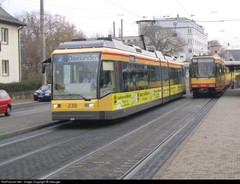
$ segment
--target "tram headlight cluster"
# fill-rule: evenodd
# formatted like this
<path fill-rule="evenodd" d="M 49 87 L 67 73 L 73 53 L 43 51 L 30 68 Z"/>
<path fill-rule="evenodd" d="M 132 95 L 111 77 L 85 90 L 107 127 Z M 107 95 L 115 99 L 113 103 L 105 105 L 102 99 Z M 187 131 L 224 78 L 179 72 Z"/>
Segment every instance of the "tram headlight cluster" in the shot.
<path fill-rule="evenodd" d="M 92 103 L 87 103 L 86 102 L 85 107 L 91 108 L 94 107 L 94 104 Z"/>
<path fill-rule="evenodd" d="M 53 104 L 53 108 L 57 109 L 55 108 L 61 108 L 61 104 Z"/>

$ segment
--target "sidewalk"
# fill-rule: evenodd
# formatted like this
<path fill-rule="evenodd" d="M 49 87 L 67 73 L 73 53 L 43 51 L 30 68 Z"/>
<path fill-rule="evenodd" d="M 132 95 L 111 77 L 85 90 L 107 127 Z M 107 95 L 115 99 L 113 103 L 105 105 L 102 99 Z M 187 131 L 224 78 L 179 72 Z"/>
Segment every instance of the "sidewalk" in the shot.
<path fill-rule="evenodd" d="M 32 99 L 28 98 L 26 99 L 16 99 L 12 100 L 12 105 L 15 105 L 23 103 L 32 103 L 35 101 L 31 98 Z"/>
<path fill-rule="evenodd" d="M 213 108 L 199 124 L 198 126 L 185 142 L 163 167 L 158 172 L 153 179 L 240 179 L 240 89 L 232 89 L 228 88 Z"/>
<path fill-rule="evenodd" d="M 23 114 L 21 115 L 14 111 L 15 106 L 22 104 L 35 103 L 41 103 L 36 101 L 32 99 L 13 99 L 12 102 L 13 108 L 12 115 L 9 117 L 4 116 L 4 113 L 0 118 L 0 139 L 2 139 L 17 135 L 41 128 L 60 123 L 58 122 L 60 121 L 53 121 L 51 118 L 51 114 L 50 107 L 46 107 L 50 111 L 46 110 L 44 111 L 44 115 L 43 117 L 41 113 L 34 113 L 33 115 L 29 116 Z M 43 110 L 40 111 L 43 112 Z"/>

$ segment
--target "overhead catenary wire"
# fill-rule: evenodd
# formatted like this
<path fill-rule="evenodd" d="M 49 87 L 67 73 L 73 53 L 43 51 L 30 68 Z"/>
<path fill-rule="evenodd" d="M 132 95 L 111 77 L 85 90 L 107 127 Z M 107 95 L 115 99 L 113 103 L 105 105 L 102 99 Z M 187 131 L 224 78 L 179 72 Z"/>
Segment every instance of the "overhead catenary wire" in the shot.
<path fill-rule="evenodd" d="M 196 21 L 194 22 L 207 22 L 205 23 L 210 22 L 223 22 L 236 21 L 240 21 L 240 19 L 227 19 L 225 20 L 211 20 L 199 21 L 194 20 Z"/>
<path fill-rule="evenodd" d="M 121 6 L 117 4 L 110 1 L 111 0 L 106 0 L 107 2 L 113 5 L 118 7 L 119 8 L 123 9 L 125 11 L 138 17 L 142 17 L 141 18 L 143 17 L 139 15 Z"/>

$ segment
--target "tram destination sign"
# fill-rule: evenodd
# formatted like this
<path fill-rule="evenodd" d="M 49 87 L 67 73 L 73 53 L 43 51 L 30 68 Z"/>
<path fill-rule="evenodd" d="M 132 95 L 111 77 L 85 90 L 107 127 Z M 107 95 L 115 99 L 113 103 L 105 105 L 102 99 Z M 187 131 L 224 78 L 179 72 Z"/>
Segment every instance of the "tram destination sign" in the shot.
<path fill-rule="evenodd" d="M 78 53 L 74 54 L 58 54 L 54 55 L 54 62 L 95 62 L 100 60 L 100 54 L 98 53 Z"/>

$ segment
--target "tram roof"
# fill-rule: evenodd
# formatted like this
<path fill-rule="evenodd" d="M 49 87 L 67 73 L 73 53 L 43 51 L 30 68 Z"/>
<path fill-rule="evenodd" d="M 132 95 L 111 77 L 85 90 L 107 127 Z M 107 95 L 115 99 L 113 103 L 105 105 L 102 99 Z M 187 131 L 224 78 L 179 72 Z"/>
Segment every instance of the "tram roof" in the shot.
<path fill-rule="evenodd" d="M 126 45 L 121 41 L 116 39 L 108 38 L 97 38 L 99 39 L 91 40 L 83 40 L 71 41 L 60 43 L 58 49 L 69 49 L 88 48 L 101 48 L 101 47 L 117 49 L 131 52 L 145 55 L 153 57 L 156 57 L 155 53 L 150 51 L 142 50 L 140 47 L 136 46 L 130 46 Z"/>
<path fill-rule="evenodd" d="M 232 67 L 240 67 L 240 61 L 224 61 L 225 66 Z"/>
<path fill-rule="evenodd" d="M 121 41 L 116 39 L 110 38 L 112 37 L 108 37 L 106 38 L 102 38 L 86 40 L 87 39 L 73 41 L 69 41 L 61 43 L 59 45 L 58 49 L 69 49 L 88 48 L 103 48 L 101 47 L 117 49 L 130 52 L 148 56 L 158 58 L 162 60 L 165 60 L 176 61 L 175 58 L 169 56 L 165 56 L 159 51 L 155 51 L 157 50 L 152 51 L 144 50 L 137 46 L 133 45 L 129 46 L 130 45 L 126 45 Z"/>
<path fill-rule="evenodd" d="M 193 58 L 213 58 L 222 60 L 220 56 L 216 54 L 212 55 L 194 55 L 190 58 L 192 59 Z"/>

